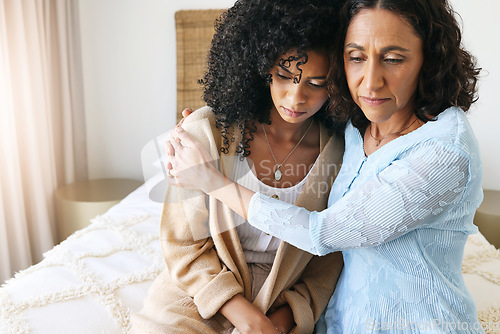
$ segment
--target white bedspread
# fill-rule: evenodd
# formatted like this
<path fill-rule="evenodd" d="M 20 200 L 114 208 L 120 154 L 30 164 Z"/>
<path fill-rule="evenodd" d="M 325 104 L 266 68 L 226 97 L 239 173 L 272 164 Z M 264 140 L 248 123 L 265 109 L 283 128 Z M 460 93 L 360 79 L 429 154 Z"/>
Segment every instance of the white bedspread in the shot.
<path fill-rule="evenodd" d="M 45 260 L 19 273 L 0 288 L 0 333 L 74 334 L 115 333 L 128 333 L 130 313 L 140 310 L 144 298 L 151 283 L 164 267 L 158 236 L 161 204 L 149 200 L 143 185 L 105 214 L 94 219 L 88 227 L 77 232 L 45 254 Z M 480 233 L 469 237 L 464 256 L 464 278 L 477 303 L 479 316 L 488 333 L 500 333 L 500 252 L 487 242 Z"/>
<path fill-rule="evenodd" d="M 102 216 L 95 218 L 88 227 L 75 233 L 62 243 L 46 253 L 43 261 L 19 273 L 0 288 L 0 333 L 75 333 L 126 333 L 129 328 L 129 315 L 142 307 L 142 302 L 152 281 L 164 267 L 158 237 L 159 221 L 162 205 L 149 200 L 143 185 Z"/>

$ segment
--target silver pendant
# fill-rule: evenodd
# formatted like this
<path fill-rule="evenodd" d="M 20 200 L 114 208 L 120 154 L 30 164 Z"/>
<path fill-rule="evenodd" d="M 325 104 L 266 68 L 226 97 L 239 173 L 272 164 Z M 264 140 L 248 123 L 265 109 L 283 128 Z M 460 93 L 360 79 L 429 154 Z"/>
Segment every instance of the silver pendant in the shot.
<path fill-rule="evenodd" d="M 274 177 L 276 181 L 279 181 L 282 177 L 282 173 L 280 169 L 278 168 L 280 167 L 278 167 L 274 174 Z"/>

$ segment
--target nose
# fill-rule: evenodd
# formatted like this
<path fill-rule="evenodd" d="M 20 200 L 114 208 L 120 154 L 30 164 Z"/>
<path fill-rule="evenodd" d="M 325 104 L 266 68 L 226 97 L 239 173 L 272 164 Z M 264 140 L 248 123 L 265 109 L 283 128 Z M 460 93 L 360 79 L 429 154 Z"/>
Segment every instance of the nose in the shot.
<path fill-rule="evenodd" d="M 289 89 L 287 94 L 289 99 L 293 106 L 294 105 L 299 105 L 305 103 L 307 99 L 307 95 L 306 90 L 302 82 L 298 82 L 300 83 L 293 83 Z"/>
<path fill-rule="evenodd" d="M 366 62 L 364 74 L 363 83 L 368 91 L 375 91 L 384 86 L 384 81 L 383 74 L 379 65 L 377 61 L 371 59 Z"/>

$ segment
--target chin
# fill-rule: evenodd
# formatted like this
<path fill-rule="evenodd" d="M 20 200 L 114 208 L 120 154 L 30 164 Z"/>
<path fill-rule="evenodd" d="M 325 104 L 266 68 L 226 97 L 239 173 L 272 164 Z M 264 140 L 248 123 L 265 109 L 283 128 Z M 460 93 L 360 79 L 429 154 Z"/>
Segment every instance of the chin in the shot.
<path fill-rule="evenodd" d="M 394 114 L 389 114 L 386 112 L 382 112 L 379 110 L 374 110 L 370 108 L 364 108 L 366 109 L 364 110 L 362 108 L 363 113 L 367 119 L 371 122 L 376 123 L 381 123 L 386 121 L 390 119 L 390 117 Z M 368 109 L 366 112 L 364 111 L 367 109 Z"/>
<path fill-rule="evenodd" d="M 285 114 L 285 115 L 280 114 L 281 117 L 285 122 L 294 124 L 303 122 L 310 118 L 310 117 L 306 115 L 302 115 L 298 117 L 292 117 L 288 115 Z"/>
<path fill-rule="evenodd" d="M 302 123 L 310 119 L 310 117 L 300 117 L 296 118 L 289 118 L 285 120 L 289 123 L 295 124 L 300 123 Z"/>

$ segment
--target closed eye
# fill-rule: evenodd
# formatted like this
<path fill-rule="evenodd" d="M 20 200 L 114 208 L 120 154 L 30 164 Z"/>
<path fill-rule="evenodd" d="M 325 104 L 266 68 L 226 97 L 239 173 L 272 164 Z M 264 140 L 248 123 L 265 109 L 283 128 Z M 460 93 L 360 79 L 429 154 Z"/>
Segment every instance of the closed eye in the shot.
<path fill-rule="evenodd" d="M 278 78 L 285 80 L 291 80 L 292 78 L 288 76 L 286 76 L 278 72 L 276 74 Z"/>
<path fill-rule="evenodd" d="M 311 82 L 309 84 L 314 87 L 317 88 L 322 88 L 326 87 L 326 84 L 323 83 L 323 84 Z"/>
<path fill-rule="evenodd" d="M 403 62 L 404 60 L 405 59 L 395 58 L 386 58 L 385 61 L 386 62 L 390 64 L 398 64 Z"/>

